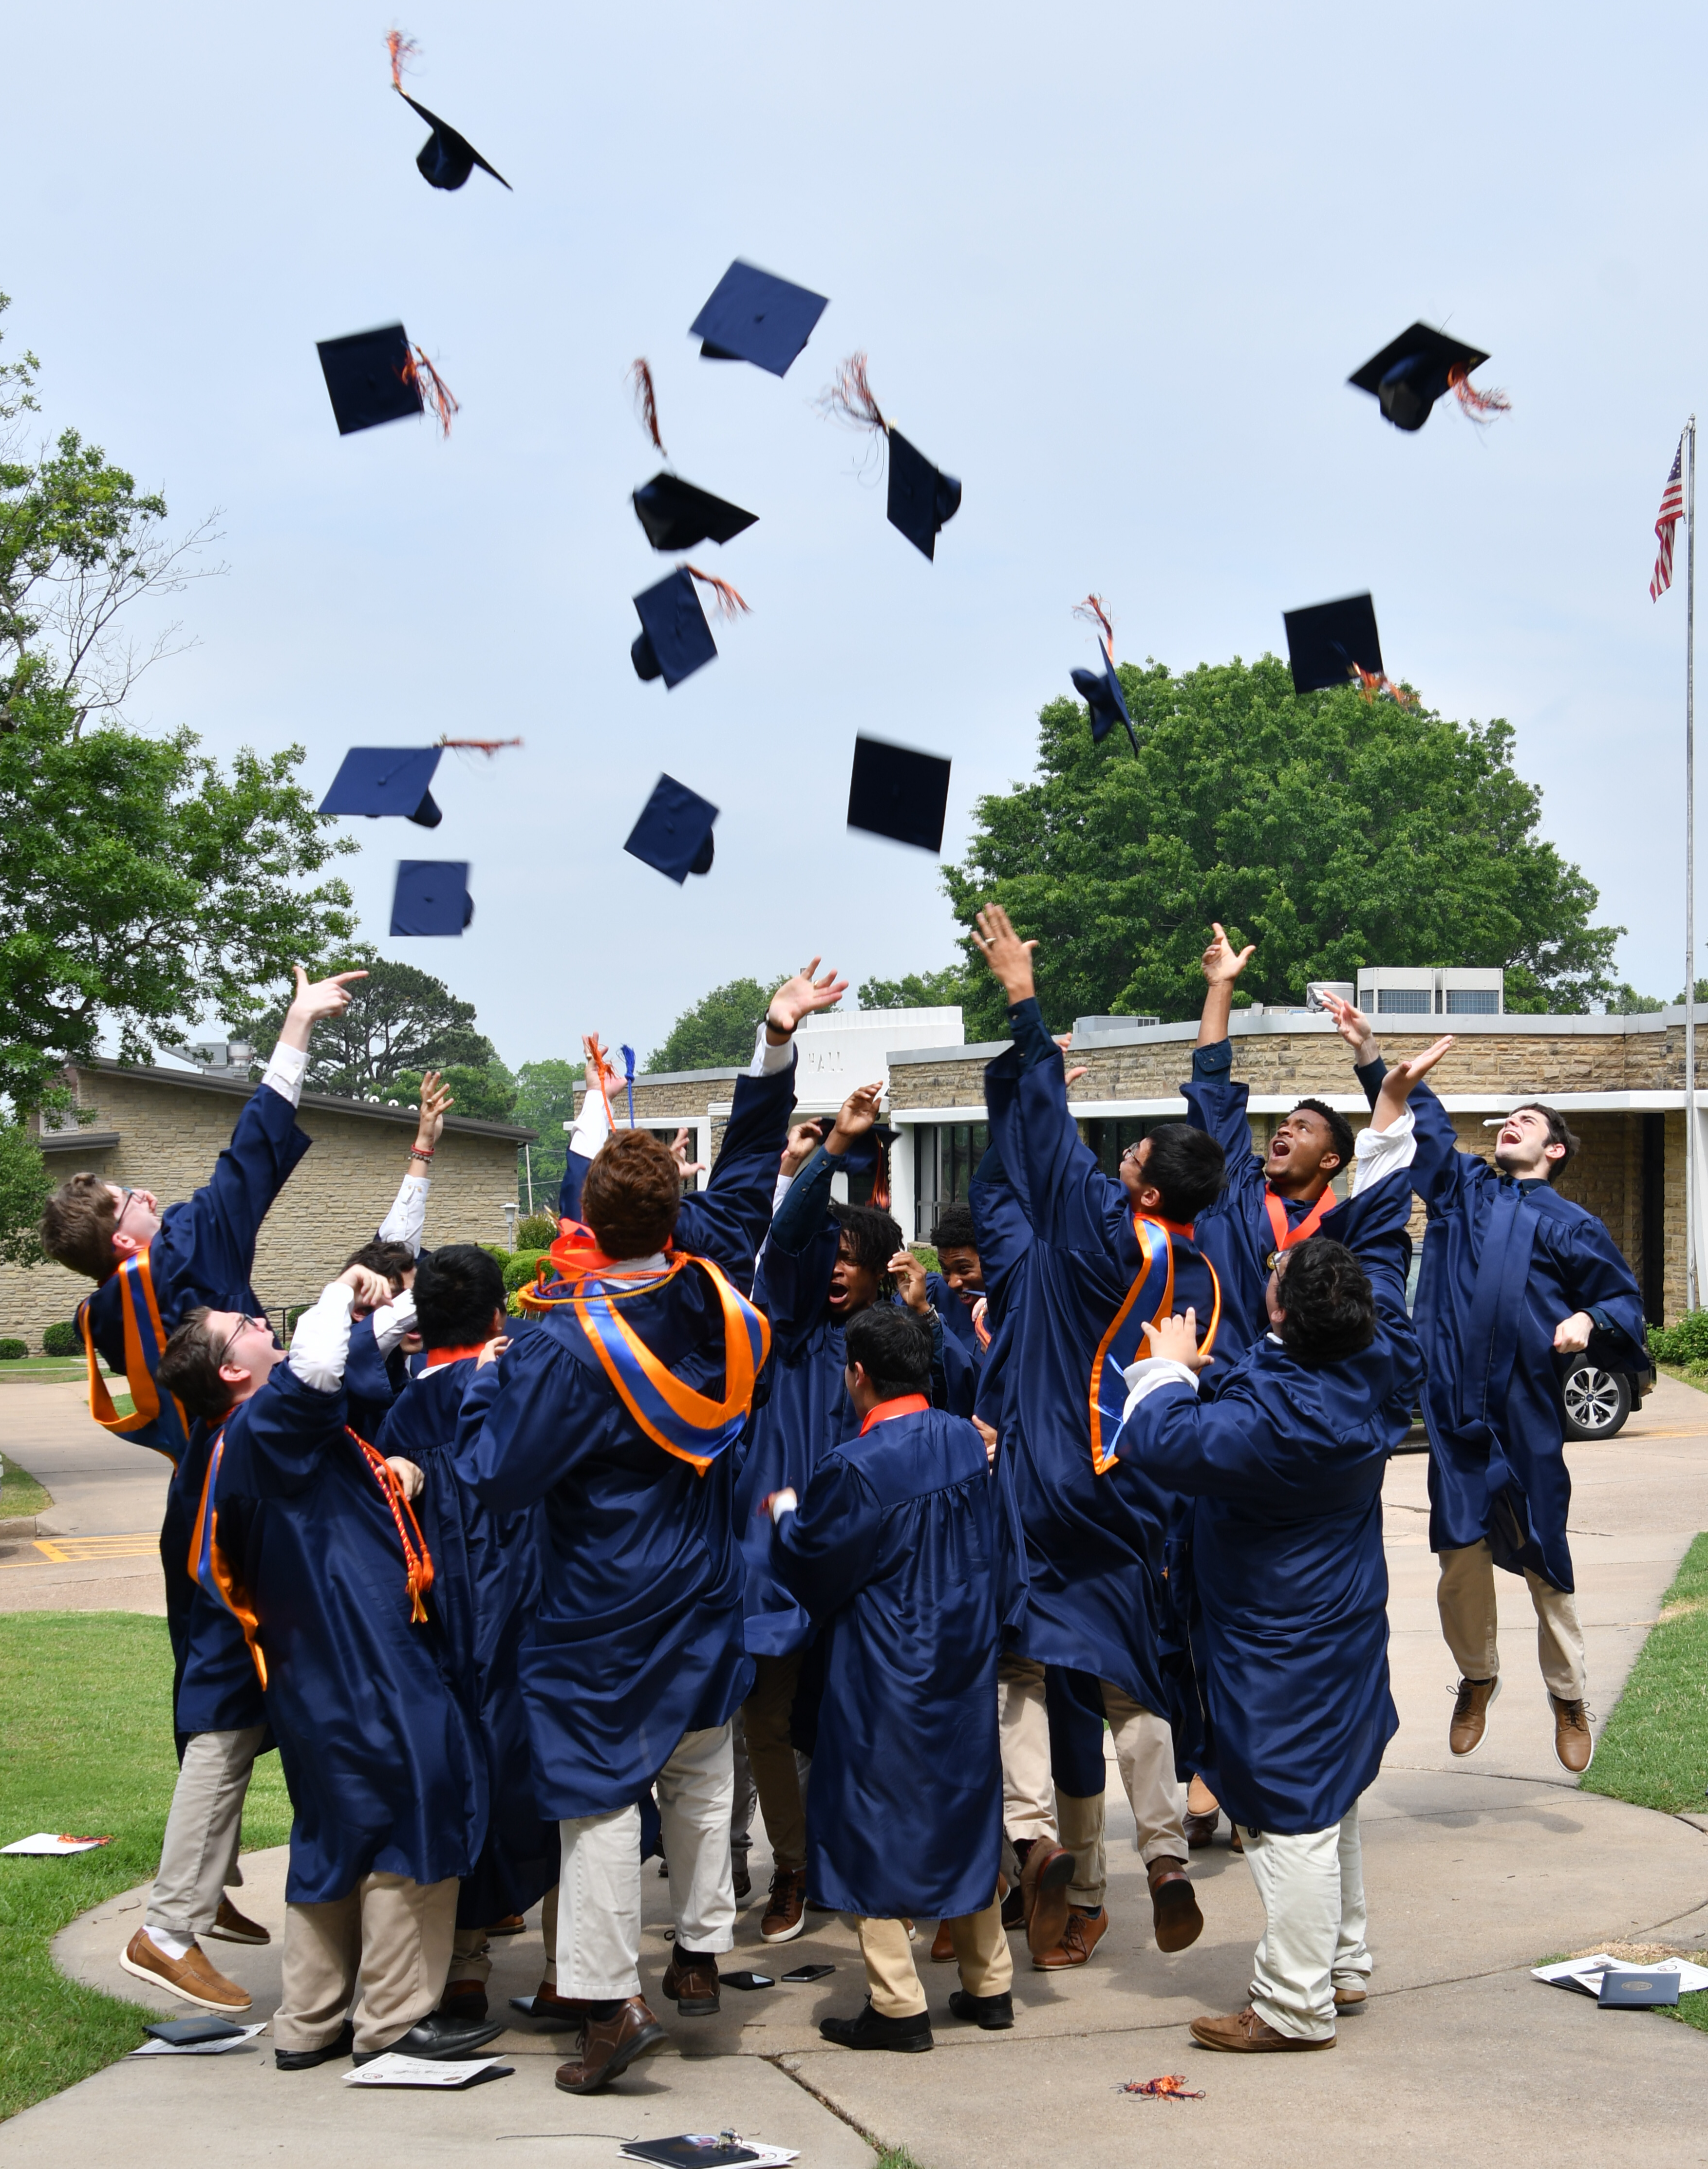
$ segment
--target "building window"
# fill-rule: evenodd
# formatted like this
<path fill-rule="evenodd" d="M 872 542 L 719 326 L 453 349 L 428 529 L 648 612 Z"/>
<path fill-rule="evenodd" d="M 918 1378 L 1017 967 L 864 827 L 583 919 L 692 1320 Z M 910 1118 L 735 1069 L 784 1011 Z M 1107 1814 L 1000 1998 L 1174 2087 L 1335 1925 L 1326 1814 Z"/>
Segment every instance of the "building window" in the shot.
<path fill-rule="evenodd" d="M 916 1126 L 911 1130 L 914 1143 L 915 1226 L 921 1241 L 928 1242 L 940 1207 L 949 1202 L 965 1203 L 971 1178 L 990 1143 L 988 1123 L 979 1122 Z"/>
<path fill-rule="evenodd" d="M 1140 1117 L 1114 1117 L 1083 1119 L 1078 1125 L 1082 1138 L 1097 1157 L 1101 1170 L 1113 1180 L 1118 1178 L 1121 1159 L 1129 1147 L 1144 1138 L 1157 1123 L 1155 1119 Z"/>
<path fill-rule="evenodd" d="M 1445 996 L 1446 1013 L 1451 1015 L 1493 1015 L 1501 1013 L 1501 996 L 1496 989 L 1448 989 Z"/>
<path fill-rule="evenodd" d="M 1380 988 L 1377 994 L 1377 1010 L 1379 1014 L 1403 1015 L 1430 1014 L 1433 1007 L 1432 990 L 1426 989 Z"/>

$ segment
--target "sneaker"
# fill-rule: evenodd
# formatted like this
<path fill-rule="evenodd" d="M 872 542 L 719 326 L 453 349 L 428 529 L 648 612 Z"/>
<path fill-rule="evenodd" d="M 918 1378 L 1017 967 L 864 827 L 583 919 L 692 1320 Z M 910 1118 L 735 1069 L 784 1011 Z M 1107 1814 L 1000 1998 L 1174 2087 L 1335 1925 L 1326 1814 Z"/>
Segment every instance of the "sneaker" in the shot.
<path fill-rule="evenodd" d="M 803 1930 L 807 1870 L 803 1868 L 791 1869 L 777 1868 L 771 1879 L 766 1908 L 761 1921 L 761 1937 L 768 1943 L 783 1943 L 798 1937 Z"/>
<path fill-rule="evenodd" d="M 270 1943 L 270 1933 L 265 1927 L 243 1916 L 228 1899 L 222 1896 L 213 1923 L 202 1932 L 206 1937 L 251 1946 L 264 1947 Z"/>
<path fill-rule="evenodd" d="M 1498 1677 L 1478 1681 L 1462 1676 L 1458 1682 L 1449 1729 L 1449 1750 L 1455 1757 L 1464 1759 L 1476 1753 L 1485 1742 L 1488 1711 L 1502 1689 Z"/>
<path fill-rule="evenodd" d="M 227 2017 L 248 2010 L 253 2001 L 248 1992 L 218 1972 L 194 1941 L 182 1958 L 170 1958 L 154 1944 L 145 1928 L 137 1930 L 119 1960 L 122 1968 L 132 1975 L 200 2008 Z"/>
<path fill-rule="evenodd" d="M 1554 1752 L 1561 1767 L 1575 1777 L 1581 1777 L 1593 1761 L 1594 1745 L 1591 1727 L 1592 1717 L 1583 1699 L 1565 1700 L 1549 1693 L 1549 1700 L 1555 1719 Z"/>

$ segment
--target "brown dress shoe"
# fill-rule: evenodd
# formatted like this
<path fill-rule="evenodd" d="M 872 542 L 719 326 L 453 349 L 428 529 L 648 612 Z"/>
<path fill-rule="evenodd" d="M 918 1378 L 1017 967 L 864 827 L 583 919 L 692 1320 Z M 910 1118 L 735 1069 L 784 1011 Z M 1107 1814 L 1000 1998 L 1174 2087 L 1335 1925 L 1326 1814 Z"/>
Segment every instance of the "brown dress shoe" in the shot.
<path fill-rule="evenodd" d="M 1502 1690 L 1499 1677 L 1479 1681 L 1461 1676 L 1458 1683 L 1449 1729 L 1449 1750 L 1455 1757 L 1465 1758 L 1475 1754 L 1484 1743 L 1489 1708 Z"/>
<path fill-rule="evenodd" d="M 1106 1907 L 1090 1911 L 1077 1906 L 1071 1906 L 1060 1943 L 1050 1951 L 1034 1956 L 1033 1969 L 1049 1970 L 1084 1965 L 1109 1926 Z"/>
<path fill-rule="evenodd" d="M 579 2056 L 558 2067 L 555 2076 L 557 2088 L 574 2093 L 594 2093 L 616 2079 L 633 2061 L 657 2052 L 667 2045 L 668 2037 L 642 1996 L 624 2001 L 612 2017 L 603 2020 L 586 2019 Z"/>
<path fill-rule="evenodd" d="M 940 1922 L 930 1951 L 930 1961 L 934 1964 L 946 1963 L 954 1959 L 955 1954 L 949 1920 L 944 1919 Z"/>
<path fill-rule="evenodd" d="M 122 1968 L 133 1975 L 205 2010 L 228 2017 L 248 2009 L 253 2002 L 248 1992 L 218 1972 L 195 1942 L 182 1958 L 169 1958 L 154 1945 L 145 1927 L 137 1930 L 119 1960 Z"/>
<path fill-rule="evenodd" d="M 484 1982 L 478 1980 L 447 1980 L 438 2008 L 441 2013 L 468 2021 L 481 2021 L 488 2016 L 488 2002 Z"/>
<path fill-rule="evenodd" d="M 1321 2038 L 1305 2038 L 1286 2036 L 1269 2026 L 1249 2006 L 1235 2014 L 1224 2017 L 1199 2017 L 1190 2022 L 1192 2038 L 1206 2049 L 1246 2053 L 1327 2050 L 1336 2046 L 1337 2038 L 1333 2033 Z"/>
<path fill-rule="evenodd" d="M 251 1946 L 264 1947 L 270 1943 L 270 1933 L 265 1927 L 243 1916 L 227 1897 L 222 1897 L 214 1923 L 202 1932 L 206 1937 Z"/>
<path fill-rule="evenodd" d="M 1076 1868 L 1076 1855 L 1048 1838 L 1041 1838 L 1031 1847 L 1021 1876 L 1021 1887 L 1028 1948 L 1034 1958 L 1057 1947 L 1061 1942 L 1069 1912 L 1068 1889 Z"/>
<path fill-rule="evenodd" d="M 714 2016 L 720 2009 L 721 1996 L 719 1975 L 715 1954 L 683 1950 L 673 1946 L 672 1956 L 663 1979 L 662 1993 L 666 1999 L 675 2001 L 680 2016 Z"/>
<path fill-rule="evenodd" d="M 1593 1741 L 1587 1706 L 1583 1699 L 1564 1700 L 1550 1693 L 1549 1699 L 1555 1718 L 1554 1748 L 1557 1761 L 1568 1773 L 1580 1777 L 1590 1766 L 1593 1754 Z"/>
<path fill-rule="evenodd" d="M 767 1943 L 784 1943 L 798 1936 L 803 1930 L 807 1870 L 803 1867 L 793 1869 L 777 1868 L 772 1876 L 766 1911 L 761 1921 L 761 1937 Z"/>
<path fill-rule="evenodd" d="M 1219 1828 L 1220 1810 L 1217 1807 L 1202 1815 L 1188 1811 L 1183 1820 L 1183 1832 L 1189 1849 L 1201 1849 L 1210 1845 Z"/>
<path fill-rule="evenodd" d="M 584 2022 L 588 2012 L 585 2000 L 562 1997 L 558 1993 L 555 1985 L 543 1980 L 531 2000 L 531 2016 L 578 2026 Z"/>
<path fill-rule="evenodd" d="M 1203 1932 L 1204 1921 L 1183 1860 L 1163 1857 L 1149 1863 L 1147 1875 L 1153 1907 L 1153 1922 L 1156 1944 L 1162 1952 L 1172 1953 L 1191 1946 Z"/>
<path fill-rule="evenodd" d="M 522 1932 L 526 1925 L 523 1916 L 513 1912 L 488 1925 L 483 1932 L 488 1937 L 512 1935 Z"/>
<path fill-rule="evenodd" d="M 1243 1839 L 1238 1825 L 1230 1822 L 1230 1849 L 1236 1853 L 1243 1854 L 1244 1851 Z"/>

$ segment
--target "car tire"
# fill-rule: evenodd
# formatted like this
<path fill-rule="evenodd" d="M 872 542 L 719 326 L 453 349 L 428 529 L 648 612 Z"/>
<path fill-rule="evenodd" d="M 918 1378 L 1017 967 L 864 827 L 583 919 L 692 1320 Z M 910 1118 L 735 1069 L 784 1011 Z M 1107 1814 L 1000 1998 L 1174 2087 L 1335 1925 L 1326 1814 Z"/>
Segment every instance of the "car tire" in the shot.
<path fill-rule="evenodd" d="M 1575 1440 L 1606 1440 L 1622 1430 L 1634 1404 L 1631 1380 L 1625 1372 L 1609 1370 L 1586 1360 L 1567 1371 L 1561 1381 L 1566 1438 Z"/>

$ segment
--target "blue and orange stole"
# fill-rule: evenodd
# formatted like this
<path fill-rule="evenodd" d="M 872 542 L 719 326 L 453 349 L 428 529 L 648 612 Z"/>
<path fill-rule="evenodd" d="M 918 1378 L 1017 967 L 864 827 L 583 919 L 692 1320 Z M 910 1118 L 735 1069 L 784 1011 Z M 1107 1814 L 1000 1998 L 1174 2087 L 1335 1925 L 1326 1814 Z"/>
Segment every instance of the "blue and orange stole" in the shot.
<path fill-rule="evenodd" d="M 176 1465 L 188 1446 L 189 1425 L 183 1408 L 171 1395 L 161 1396 L 154 1374 L 167 1340 L 146 1250 L 129 1256 L 99 1290 L 78 1307 L 77 1319 L 87 1355 L 90 1415 L 100 1427 L 164 1454 Z M 90 1317 L 91 1303 L 110 1289 L 120 1308 L 125 1374 L 134 1410 L 130 1415 L 119 1415 L 101 1374 Z"/>
<path fill-rule="evenodd" d="M 742 1433 L 758 1374 L 770 1354 L 769 1320 L 734 1287 L 710 1259 L 668 1251 L 664 1271 L 632 1280 L 600 1249 L 590 1228 L 566 1218 L 547 1256 L 558 1278 L 549 1279 L 543 1262 L 536 1282 L 519 1292 L 520 1308 L 536 1315 L 566 1308 L 573 1313 L 623 1407 L 645 1436 L 702 1475 Z M 626 1298 L 655 1292 L 691 1266 L 707 1276 L 719 1301 L 724 1328 L 724 1377 L 721 1399 L 702 1394 L 679 1381 L 630 1325 L 621 1310 Z"/>
<path fill-rule="evenodd" d="M 1132 1223 L 1142 1260 L 1140 1270 L 1100 1343 L 1090 1379 L 1089 1407 L 1091 1442 L 1094 1471 L 1101 1476 L 1118 1459 L 1112 1447 L 1124 1418 L 1128 1390 L 1124 1372 L 1127 1367 L 1149 1352 L 1145 1329 L 1151 1322 L 1173 1314 L 1176 1279 L 1174 1240 L 1192 1241 L 1193 1226 L 1145 1216 L 1134 1209 Z M 1200 1352 L 1210 1352 L 1219 1328 L 1221 1303 L 1220 1282 L 1207 1256 L 1194 1251 L 1193 1260 L 1203 1265 L 1210 1279 L 1214 1298 L 1209 1323 L 1200 1344 Z"/>

